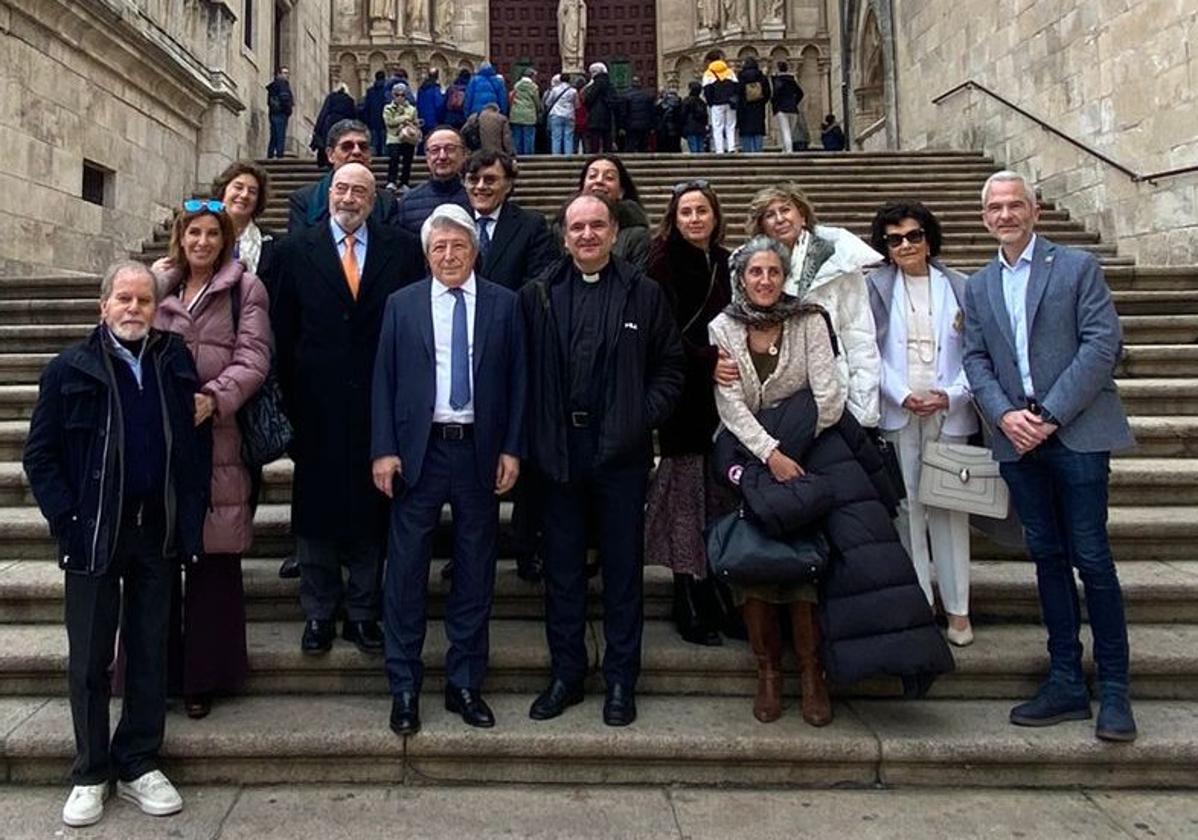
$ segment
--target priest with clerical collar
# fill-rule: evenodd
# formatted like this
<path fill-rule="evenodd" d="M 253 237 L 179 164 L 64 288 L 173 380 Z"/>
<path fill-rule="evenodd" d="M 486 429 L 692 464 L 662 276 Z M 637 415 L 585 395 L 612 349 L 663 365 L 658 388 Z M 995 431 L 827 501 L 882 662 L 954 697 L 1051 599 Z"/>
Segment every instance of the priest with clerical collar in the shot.
<path fill-rule="evenodd" d="M 585 638 L 587 578 L 584 567 L 589 533 L 596 531 L 603 578 L 605 652 L 602 669 L 607 692 L 602 717 L 609 726 L 630 725 L 636 718 L 635 687 L 639 675 L 643 624 L 642 593 L 645 494 L 652 457 L 651 430 L 669 418 L 682 394 L 685 360 L 680 335 L 660 287 L 635 266 L 612 255 L 618 231 L 614 205 L 602 195 L 580 194 L 565 202 L 562 215 L 566 256 L 521 290 L 530 361 L 528 430 L 529 460 L 544 484 L 543 513 L 547 635 L 551 656 L 551 682 L 532 704 L 529 715 L 535 720 L 551 719 L 582 700 L 589 663 Z"/>

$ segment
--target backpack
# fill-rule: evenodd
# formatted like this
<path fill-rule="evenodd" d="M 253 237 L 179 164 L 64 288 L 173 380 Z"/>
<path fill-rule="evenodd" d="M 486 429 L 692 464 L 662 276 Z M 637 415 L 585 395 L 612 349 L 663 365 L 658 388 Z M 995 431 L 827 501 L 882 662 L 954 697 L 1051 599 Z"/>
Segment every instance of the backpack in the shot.
<path fill-rule="evenodd" d="M 745 101 L 750 103 L 760 101 L 763 97 L 763 88 L 760 81 L 752 81 L 745 84 Z"/>
<path fill-rule="evenodd" d="M 446 108 L 447 112 L 463 112 L 465 107 L 465 90 L 456 84 L 451 86 L 450 91 L 446 100 Z"/>

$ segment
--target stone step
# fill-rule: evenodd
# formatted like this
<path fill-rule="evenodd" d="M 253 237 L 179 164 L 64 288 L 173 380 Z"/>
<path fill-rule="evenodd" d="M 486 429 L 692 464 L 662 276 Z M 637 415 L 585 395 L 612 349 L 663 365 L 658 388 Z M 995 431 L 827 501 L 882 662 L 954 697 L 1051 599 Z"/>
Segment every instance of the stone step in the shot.
<path fill-rule="evenodd" d="M 1137 378 L 1117 380 L 1120 396 L 1129 415 L 1198 415 L 1198 379 L 1184 378 L 1167 379 L 1163 378 Z M 1176 316 L 1182 319 L 1189 316 Z"/>
<path fill-rule="evenodd" d="M 299 649 L 303 621 L 287 622 L 252 622 L 246 626 L 250 671 L 244 694 L 384 694 L 388 687 L 381 657 L 366 656 L 341 639 L 326 656 L 306 656 Z M 752 696 L 756 687 L 756 666 L 747 642 L 728 639 L 719 647 L 698 647 L 682 641 L 668 621 L 646 621 L 639 691 L 644 694 L 728 696 Z M 930 696 L 948 699 L 1014 699 L 1033 693 L 1049 667 L 1042 628 L 1031 625 L 993 625 L 977 627 L 974 645 L 954 650 L 957 670 L 936 680 Z M 1198 625 L 1140 625 L 1129 627 L 1132 695 L 1137 699 L 1198 699 Z M 5 629 L 9 649 L 0 653 L 0 695 L 62 696 L 67 693 L 67 646 L 65 629 L 60 625 L 14 625 Z M 493 620 L 489 629 L 491 652 L 486 692 L 534 694 L 548 682 L 550 661 L 541 620 Z M 430 622 L 425 647 L 425 687 L 430 693 L 444 689 L 444 658 L 448 647 L 441 622 Z M 837 697 L 902 696 L 898 679 L 879 679 L 853 686 L 833 687 Z M 601 691 L 602 622 L 592 622 L 588 628 L 589 687 Z M 797 668 L 789 651 L 784 658 L 786 672 L 793 674 Z"/>
<path fill-rule="evenodd" d="M 837 702 L 835 722 L 821 729 L 804 724 L 792 701 L 779 721 L 765 726 L 753 719 L 748 698 L 642 696 L 636 724 L 619 730 L 601 723 L 601 697 L 593 695 L 558 719 L 538 723 L 527 718 L 530 695 L 492 696 L 498 727 L 484 732 L 466 727 L 430 694 L 422 705 L 423 730 L 401 739 L 387 729 L 389 702 L 385 696 L 243 697 L 217 703 L 208 718 L 193 722 L 177 710 L 169 714 L 162 755 L 165 772 L 181 784 L 232 783 L 250 784 L 452 782 L 651 784 L 838 787 L 875 785 L 985 787 L 1194 788 L 1198 763 L 1198 716 L 1190 702 L 1142 701 L 1135 706 L 1141 736 L 1134 744 L 1113 746 L 1094 739 L 1092 721 L 1073 722 L 1034 732 L 1009 726 L 1010 701 L 934 701 L 856 700 Z M 19 783 L 59 783 L 75 756 L 69 707 L 63 698 L 14 698 L 0 701 L 0 717 L 7 733 L 2 746 L 8 781 Z"/>
<path fill-rule="evenodd" d="M 1129 622 L 1164 624 L 1179 623 L 1198 624 L 1198 561 L 1183 560 L 1167 561 L 1145 560 L 1121 565 L 1120 576 Z M 974 560 L 971 564 L 971 614 L 979 626 L 995 622 L 1039 623 L 1039 610 L 1033 568 L 1024 557 L 1013 560 Z M 63 574 L 51 559 L 0 561 L 0 625 L 61 623 L 63 614 Z M 246 610 L 249 621 L 302 622 L 304 616 L 298 601 L 298 581 L 278 578 L 279 558 L 246 557 L 242 562 Z M 513 560 L 498 561 L 493 616 L 498 619 L 543 619 L 543 587 L 518 579 Z M 644 569 L 644 609 L 647 620 L 665 620 L 671 617 L 672 573 L 661 567 L 649 566 Z M 434 560 L 429 574 L 429 611 L 434 618 L 442 616 L 449 585 L 439 574 L 444 560 Z M 595 619 L 603 613 L 599 599 L 601 582 L 597 577 L 590 582 L 589 614 Z"/>
<path fill-rule="evenodd" d="M 1131 378 L 1198 378 L 1198 344 L 1125 344 L 1122 358 L 1116 370 L 1116 376 Z M 0 357 L 0 366 L 4 363 Z"/>
<path fill-rule="evenodd" d="M 1179 307 L 1176 314 L 1121 314 L 1120 320 L 1123 331 L 1123 340 L 1129 344 L 1184 344 L 1198 342 L 1198 314 L 1180 314 L 1191 309 L 1193 305 L 1187 304 L 1184 309 Z"/>

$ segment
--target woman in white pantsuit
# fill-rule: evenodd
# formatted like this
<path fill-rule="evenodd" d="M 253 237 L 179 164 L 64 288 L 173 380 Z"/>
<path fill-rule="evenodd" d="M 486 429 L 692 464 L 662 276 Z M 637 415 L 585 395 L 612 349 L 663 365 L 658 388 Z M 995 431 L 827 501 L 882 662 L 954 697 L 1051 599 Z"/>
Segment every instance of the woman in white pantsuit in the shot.
<path fill-rule="evenodd" d="M 942 240 L 940 224 L 931 212 L 917 201 L 887 204 L 874 216 L 871 245 L 886 256 L 886 263 L 867 277 L 881 363 L 880 398 L 880 429 L 896 447 L 907 493 L 898 524 L 900 536 L 912 559 L 922 588 L 931 604 L 933 597 L 930 566 L 934 564 L 941 601 L 948 620 L 948 641 L 963 647 L 973 641 L 969 612 L 970 533 L 967 514 L 922 506 L 918 500 L 922 449 L 926 441 L 963 442 L 979 428 L 962 365 L 965 277 L 936 261 Z"/>

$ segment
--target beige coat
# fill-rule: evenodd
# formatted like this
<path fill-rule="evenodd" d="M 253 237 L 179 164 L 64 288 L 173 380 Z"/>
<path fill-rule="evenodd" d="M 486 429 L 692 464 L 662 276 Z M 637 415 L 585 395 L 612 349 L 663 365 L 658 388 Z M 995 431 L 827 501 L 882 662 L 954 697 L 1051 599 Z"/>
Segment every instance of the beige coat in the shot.
<path fill-rule="evenodd" d="M 763 382 L 759 380 L 750 355 L 747 326 L 723 313 L 716 317 L 708 327 L 710 340 L 736 362 L 739 370 L 739 380 L 731 386 L 716 386 L 715 397 L 717 409 L 722 425 L 733 433 L 749 451 L 764 463 L 779 444 L 759 423 L 754 415 L 763 408 L 772 407 L 807 386 L 811 389 L 818 411 L 817 434 L 836 423 L 842 415 L 846 401 L 846 384 L 838 374 L 837 363 L 825 317 L 819 311 L 801 312 L 784 324 L 780 340 L 778 364 L 775 372 Z"/>

